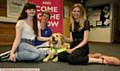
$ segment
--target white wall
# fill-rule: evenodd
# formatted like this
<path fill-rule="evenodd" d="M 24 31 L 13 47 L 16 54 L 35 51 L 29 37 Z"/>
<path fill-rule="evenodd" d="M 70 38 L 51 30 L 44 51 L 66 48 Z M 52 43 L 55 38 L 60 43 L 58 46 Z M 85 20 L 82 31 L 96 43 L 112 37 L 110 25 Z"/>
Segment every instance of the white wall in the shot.
<path fill-rule="evenodd" d="M 96 42 L 102 42 L 109 43 L 113 42 L 112 35 L 113 37 L 112 33 L 113 35 L 112 29 L 113 25 L 112 25 L 114 23 L 111 23 L 111 24 L 109 27 L 103 28 L 98 28 L 100 27 L 96 28 L 91 28 L 89 37 L 89 41 Z M 86 2 L 86 6 L 94 7 L 100 5 L 107 4 L 112 2 L 112 0 L 89 0 Z M 110 19 L 112 19 L 111 17 Z M 111 14 L 112 14 L 112 13 L 111 12 Z M 111 16 L 112 18 L 112 15 Z"/>
<path fill-rule="evenodd" d="M 100 42 L 111 43 L 111 35 L 110 37 L 111 31 L 110 32 L 111 28 L 109 27 L 107 28 L 93 28 L 90 30 L 89 37 L 89 41 L 96 42 Z"/>

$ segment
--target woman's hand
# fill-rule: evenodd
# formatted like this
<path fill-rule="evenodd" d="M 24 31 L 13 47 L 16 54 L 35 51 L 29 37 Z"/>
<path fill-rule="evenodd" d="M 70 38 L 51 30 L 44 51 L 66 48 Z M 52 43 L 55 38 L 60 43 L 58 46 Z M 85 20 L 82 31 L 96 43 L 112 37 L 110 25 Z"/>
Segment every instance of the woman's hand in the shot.
<path fill-rule="evenodd" d="M 67 52 L 71 54 L 74 50 L 75 49 L 68 49 Z"/>
<path fill-rule="evenodd" d="M 10 54 L 9 60 L 15 62 L 16 62 L 16 54 Z"/>
<path fill-rule="evenodd" d="M 52 43 L 52 37 L 53 36 L 49 37 L 49 42 L 48 40 L 50 46 Z"/>

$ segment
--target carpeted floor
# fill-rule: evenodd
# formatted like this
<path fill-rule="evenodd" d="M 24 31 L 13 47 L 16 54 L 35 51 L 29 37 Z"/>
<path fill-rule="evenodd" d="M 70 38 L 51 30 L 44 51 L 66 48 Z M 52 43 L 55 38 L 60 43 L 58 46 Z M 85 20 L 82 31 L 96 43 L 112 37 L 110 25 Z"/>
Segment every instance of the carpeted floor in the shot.
<path fill-rule="evenodd" d="M 97 64 L 81 65 L 68 65 L 70 64 L 60 62 L 56 63 L 48 62 L 49 63 L 34 62 L 18 62 L 14 63 L 10 62 L 0 62 L 0 68 L 40 68 L 40 71 L 120 71 L 120 66 L 105 65 Z M 90 52 L 99 52 L 106 55 L 116 56 L 116 57 L 120 58 L 120 44 L 112 44 L 96 43 L 90 43 Z M 10 49 L 10 46 L 0 46 L 0 53 L 6 51 Z"/>

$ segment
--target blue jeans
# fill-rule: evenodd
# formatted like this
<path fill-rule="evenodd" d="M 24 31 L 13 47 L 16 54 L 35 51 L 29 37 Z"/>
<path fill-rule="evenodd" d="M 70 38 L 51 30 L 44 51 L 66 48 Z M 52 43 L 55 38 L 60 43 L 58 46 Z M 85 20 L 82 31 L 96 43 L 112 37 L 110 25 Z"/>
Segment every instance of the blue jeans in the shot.
<path fill-rule="evenodd" d="M 38 50 L 37 47 L 34 46 L 25 42 L 21 42 L 18 48 L 16 53 L 16 57 L 18 61 L 27 60 L 32 60 L 36 61 L 41 60 L 46 56 L 46 52 L 49 50 Z"/>

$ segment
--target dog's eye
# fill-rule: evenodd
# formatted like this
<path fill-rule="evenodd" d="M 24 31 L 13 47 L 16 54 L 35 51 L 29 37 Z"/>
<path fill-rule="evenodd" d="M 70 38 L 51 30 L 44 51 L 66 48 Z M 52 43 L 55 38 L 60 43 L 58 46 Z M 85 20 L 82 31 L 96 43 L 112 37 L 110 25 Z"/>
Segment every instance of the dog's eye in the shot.
<path fill-rule="evenodd" d="M 58 37 L 58 35 L 55 36 Z"/>

